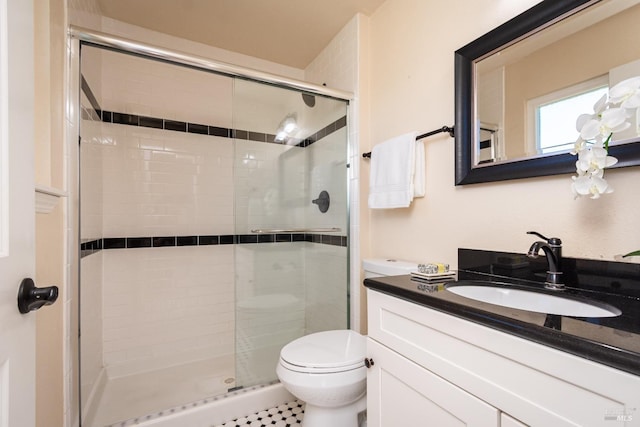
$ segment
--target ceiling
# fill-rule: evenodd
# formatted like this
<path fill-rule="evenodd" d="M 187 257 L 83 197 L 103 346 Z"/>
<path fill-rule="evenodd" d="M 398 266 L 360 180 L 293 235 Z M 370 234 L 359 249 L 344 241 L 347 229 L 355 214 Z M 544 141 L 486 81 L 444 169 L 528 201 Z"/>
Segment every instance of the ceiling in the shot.
<path fill-rule="evenodd" d="M 370 16 L 385 0 L 134 0 L 98 0 L 104 16 L 164 33 L 213 46 L 301 69 L 306 68 L 311 62 L 357 12 Z"/>

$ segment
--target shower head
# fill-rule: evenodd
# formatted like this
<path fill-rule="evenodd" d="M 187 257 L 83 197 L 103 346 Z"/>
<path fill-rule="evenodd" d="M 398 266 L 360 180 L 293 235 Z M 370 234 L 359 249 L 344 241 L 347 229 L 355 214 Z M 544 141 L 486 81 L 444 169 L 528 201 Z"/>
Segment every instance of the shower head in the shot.
<path fill-rule="evenodd" d="M 312 108 L 315 106 L 316 100 L 315 96 L 306 93 L 302 93 L 301 95 L 304 102 L 308 107 Z"/>

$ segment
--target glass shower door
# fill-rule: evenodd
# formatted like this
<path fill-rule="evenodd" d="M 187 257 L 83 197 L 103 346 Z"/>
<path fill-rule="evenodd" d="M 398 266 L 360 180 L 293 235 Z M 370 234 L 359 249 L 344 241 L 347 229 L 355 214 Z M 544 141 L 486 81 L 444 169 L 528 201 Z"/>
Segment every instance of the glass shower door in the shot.
<path fill-rule="evenodd" d="M 276 381 L 275 369 L 281 348 L 293 339 L 313 332 L 348 328 L 348 272 L 347 229 L 348 225 L 347 172 L 347 102 L 235 78 L 233 98 L 235 217 L 236 236 L 235 255 L 236 323 L 236 386 L 241 388 Z"/>

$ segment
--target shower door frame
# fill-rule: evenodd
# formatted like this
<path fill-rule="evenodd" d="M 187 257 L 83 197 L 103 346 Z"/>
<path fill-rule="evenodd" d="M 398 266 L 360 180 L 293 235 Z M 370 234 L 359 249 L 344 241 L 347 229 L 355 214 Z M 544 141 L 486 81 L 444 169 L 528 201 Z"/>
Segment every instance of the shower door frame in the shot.
<path fill-rule="evenodd" d="M 67 117 L 67 137 L 70 166 L 68 176 L 72 193 L 68 203 L 68 219 L 71 241 L 79 241 L 79 185 L 79 171 L 71 165 L 79 163 L 80 113 L 80 46 L 85 45 L 98 47 L 135 55 L 145 58 L 188 67 L 208 72 L 244 79 L 287 89 L 292 89 L 342 101 L 347 104 L 347 130 L 351 125 L 351 117 L 355 98 L 353 93 L 314 84 L 249 68 L 238 66 L 156 46 L 75 26 L 69 26 L 68 33 L 69 43 L 67 52 L 68 56 Z M 354 275 L 351 270 L 352 253 L 351 216 L 353 166 L 351 168 L 346 181 L 347 213 L 346 229 L 348 238 L 347 263 L 347 320 L 349 327 L 359 329 L 360 283 L 352 284 Z M 71 265 L 69 285 L 77 290 L 72 292 L 79 302 L 80 258 L 79 244 L 75 250 L 72 244 L 69 255 Z M 351 140 L 351 130 L 347 134 L 347 167 L 350 167 L 355 151 Z M 69 398 L 74 394 L 67 384 L 65 395 Z M 67 353 L 72 360 L 73 347 L 68 347 Z M 80 321 L 78 304 L 78 329 Z M 72 402 L 67 404 L 74 410 Z M 68 334 L 73 335 L 73 331 L 69 330 Z"/>
<path fill-rule="evenodd" d="M 104 48 L 108 48 L 125 53 L 135 54 L 141 56 L 179 65 L 185 65 L 193 68 L 225 75 L 232 77 L 237 77 L 290 89 L 294 89 L 343 101 L 349 103 L 355 98 L 353 93 L 310 83 L 253 69 L 217 61 L 156 46 L 75 26 L 70 26 L 68 34 L 72 40 L 77 40 L 82 43 Z"/>

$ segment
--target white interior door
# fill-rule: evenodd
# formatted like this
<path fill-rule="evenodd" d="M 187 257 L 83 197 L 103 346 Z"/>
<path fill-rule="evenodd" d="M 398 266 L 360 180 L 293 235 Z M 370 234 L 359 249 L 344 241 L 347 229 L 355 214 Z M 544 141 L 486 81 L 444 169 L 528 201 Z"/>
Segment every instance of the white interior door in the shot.
<path fill-rule="evenodd" d="M 30 427 L 35 425 L 35 313 L 20 314 L 17 307 L 17 290 L 23 278 L 34 276 L 35 268 L 34 235 L 35 210 L 34 206 L 33 99 L 33 0 L 0 0 L 0 427 Z"/>

